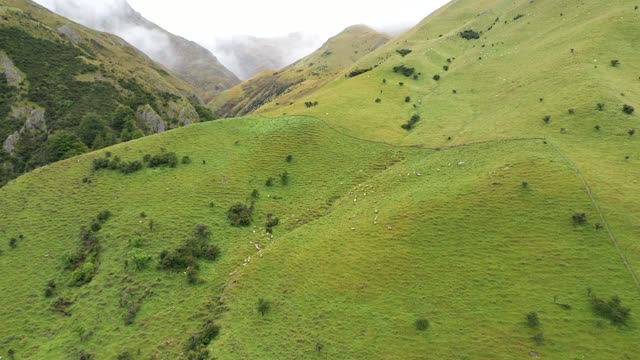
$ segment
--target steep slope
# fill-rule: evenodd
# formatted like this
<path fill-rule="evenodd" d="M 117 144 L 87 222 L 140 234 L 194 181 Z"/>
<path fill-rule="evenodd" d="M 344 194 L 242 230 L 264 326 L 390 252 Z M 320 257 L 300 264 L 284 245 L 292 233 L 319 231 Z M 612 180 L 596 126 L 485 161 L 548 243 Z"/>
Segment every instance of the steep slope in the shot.
<path fill-rule="evenodd" d="M 640 224 L 640 198 L 634 191 L 640 177 L 640 145 L 637 133 L 640 126 L 637 110 L 640 106 L 640 63 L 634 60 L 640 57 L 640 35 L 635 30 L 640 19 L 640 6 L 629 2 L 569 1 L 562 2 L 481 0 L 477 1 L 452 1 L 413 29 L 363 58 L 344 74 L 359 69 L 373 68 L 370 72 L 352 78 L 340 77 L 317 91 L 293 103 L 269 104 L 258 111 L 266 115 L 305 114 L 321 118 L 333 127 L 352 136 L 398 144 L 440 147 L 494 140 L 527 137 L 542 137 L 552 140 L 576 166 L 611 227 L 612 237 L 638 279 L 640 268 L 640 250 L 636 237 Z M 478 39 L 465 39 L 460 34 L 468 30 L 478 31 Z M 414 115 L 421 116 L 410 130 L 404 129 Z M 307 108 L 305 102 L 318 102 L 319 106 Z M 398 51 L 403 49 L 413 51 L 403 57 Z"/>
<path fill-rule="evenodd" d="M 117 142 L 200 121 L 198 112 L 208 115 L 197 102 L 190 86 L 177 78 L 116 36 L 87 29 L 55 14 L 30 1 L 2 0 L 0 4 L 0 85 L 3 89 L 0 107 L 0 163 L 0 185 L 19 174 L 40 165 L 79 154 L 90 148 L 101 148 Z"/>
<path fill-rule="evenodd" d="M 359 59 L 388 41 L 389 37 L 363 25 L 356 25 L 348 28 L 325 43 L 322 47 L 311 54 L 291 65 L 278 71 L 267 71 L 222 93 L 211 102 L 210 107 L 221 117 L 229 117 L 245 115 L 254 111 L 268 103 L 289 103 L 301 97 L 322 87 Z"/>
<path fill-rule="evenodd" d="M 606 232 L 593 228 L 598 213 L 570 163 L 552 145 L 536 139 L 492 142 L 440 150 L 397 147 L 350 138 L 337 132 L 316 119 L 296 117 L 269 119 L 250 117 L 185 127 L 51 165 L 21 177 L 0 190 L 0 267 L 5 270 L 0 282 L 1 349 L 23 359 L 95 357 L 172 358 L 207 358 L 206 353 L 221 359 L 270 358 L 423 358 L 426 352 L 436 358 L 523 358 L 534 354 L 551 359 L 586 356 L 591 358 L 632 357 L 638 350 L 636 320 L 621 328 L 592 313 L 588 288 L 601 299 L 616 295 L 635 312 L 640 306 L 637 289 Z M 127 175 L 115 170 L 93 170 L 94 159 L 140 160 L 147 154 L 171 154 L 191 159 L 173 167 L 143 168 Z M 200 259 L 187 268 L 179 254 L 203 237 L 217 247 L 212 260 Z M 251 205 L 253 213 L 248 227 L 232 227 L 227 212 L 237 203 Z M 573 226 L 570 216 L 577 210 L 589 214 L 588 224 Z M 527 312 L 538 312 L 542 326 L 533 329 L 526 326 Z M 423 317 L 432 324 L 425 333 L 415 329 L 414 321 Z M 537 344 L 530 338 L 543 331 L 545 344 Z M 256 307 L 261 297 L 268 306 L 261 316 Z M 171 263 L 175 270 L 161 269 Z"/>
<path fill-rule="evenodd" d="M 168 68 L 180 78 L 194 87 L 200 97 L 206 102 L 210 101 L 216 94 L 239 83 L 239 79 L 223 65 L 219 61 L 210 51 L 198 44 L 171 33 L 145 18 L 131 7 L 126 0 L 112 1 L 103 11 L 92 11 L 92 8 L 101 5 L 92 3 L 73 0 L 41 0 L 41 3 L 46 5 L 54 11 L 73 20 L 91 28 L 112 33 L 120 36 L 144 52 L 154 60 Z"/>
<path fill-rule="evenodd" d="M 40 358 L 339 359 L 635 359 L 639 353 L 640 253 L 637 236 L 640 225 L 640 195 L 635 191 L 640 177 L 640 146 L 636 134 L 639 91 L 637 22 L 640 12 L 627 2 L 567 1 L 458 0 L 450 3 L 414 29 L 368 55 L 294 101 L 271 101 L 259 109 L 264 115 L 197 124 L 129 142 L 37 169 L 0 188 L 0 317 L 0 352 L 19 358 Z"/>

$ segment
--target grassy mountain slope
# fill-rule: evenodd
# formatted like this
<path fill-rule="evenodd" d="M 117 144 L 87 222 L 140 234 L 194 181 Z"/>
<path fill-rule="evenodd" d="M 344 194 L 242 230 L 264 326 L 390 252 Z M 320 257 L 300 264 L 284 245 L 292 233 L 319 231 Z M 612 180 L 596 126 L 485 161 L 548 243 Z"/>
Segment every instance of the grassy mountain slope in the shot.
<path fill-rule="evenodd" d="M 567 359 L 633 359 L 640 350 L 638 324 L 640 251 L 636 237 L 640 226 L 640 199 L 635 190 L 640 175 L 638 139 L 629 129 L 637 127 L 637 114 L 622 113 L 623 103 L 638 107 L 637 43 L 632 29 L 639 12 L 626 2 L 566 1 L 453 1 L 411 31 L 366 56 L 326 84 L 287 105 L 268 103 L 259 110 L 274 118 L 257 115 L 180 128 L 40 168 L 13 181 L 0 190 L 0 268 L 7 274 L 0 278 L 0 317 L 7 325 L 0 328 L 0 354 L 14 350 L 16 358 L 205 358 L 503 359 L 526 358 Z M 240 202 L 254 209 L 249 227 L 232 227 L 227 212 Z M 131 174 L 122 174 L 130 165 L 94 171 L 93 163 L 143 160 L 146 154 L 156 155 Z M 149 167 L 172 152 L 190 159 L 173 167 Z M 471 29 L 484 31 L 478 40 L 463 40 L 457 33 Z M 421 118 L 409 131 L 400 127 L 414 114 Z M 416 68 L 408 77 L 392 70 L 399 65 Z M 428 320 L 427 330 L 417 330 L 416 320 Z M 344 77 L 356 69 L 370 69 L 356 76 Z M 112 216 L 95 219 L 105 209 Z M 412 49 L 404 57 L 395 50 Z M 176 270 L 160 269 L 170 262 Z M 304 95 L 305 85 L 294 90 Z"/>
<path fill-rule="evenodd" d="M 252 117 L 195 125 L 112 147 L 112 155 L 129 161 L 164 151 L 190 156 L 192 163 L 171 168 L 145 169 L 127 176 L 112 170 L 92 171 L 92 160 L 104 156 L 105 150 L 38 169 L 0 189 L 1 248 L 0 265 L 6 271 L 0 282 L 3 349 L 12 349 L 23 358 L 72 358 L 84 353 L 107 359 L 128 352 L 135 358 L 170 358 L 180 354 L 206 318 L 220 325 L 220 334 L 208 350 L 219 358 L 341 357 L 346 358 L 422 358 L 426 352 L 436 357 L 505 358 L 526 357 L 532 350 L 548 358 L 632 356 L 638 349 L 635 319 L 626 327 L 618 327 L 592 313 L 586 288 L 603 297 L 619 294 L 626 306 L 638 309 L 637 289 L 605 232 L 593 228 L 595 210 L 571 164 L 551 145 L 536 139 L 469 145 L 439 151 L 423 148 L 402 148 L 350 138 L 311 118 L 291 117 L 274 120 Z M 159 252 L 176 248 L 193 235 L 195 224 L 207 224 L 212 231 L 211 242 L 222 250 L 216 261 L 200 260 L 200 284 L 189 285 L 182 271 L 157 270 Z M 103 209 L 113 214 L 96 233 L 100 247 L 94 278 L 85 286 L 71 286 L 75 272 L 64 269 L 64 259 L 82 244 L 78 234 Z M 225 217 L 231 204 L 256 202 L 251 227 L 232 228 Z M 572 226 L 571 213 L 584 210 L 591 216 L 587 225 Z M 270 238 L 263 227 L 269 212 L 281 219 Z M 538 329 L 527 328 L 525 314 L 537 311 L 543 326 Z M 271 302 L 271 310 L 263 317 L 255 309 L 259 297 Z M 413 322 L 422 316 L 432 323 L 426 332 L 416 331 Z M 152 257 L 144 270 L 134 270 L 134 256 Z M 544 331 L 547 344 L 536 347 L 530 337 Z M 53 297 L 43 296 L 49 280 L 56 281 Z M 289 184 L 281 184 L 278 174 L 289 172 Z M 277 179 L 271 188 L 264 184 L 269 176 Z M 124 324 L 133 308 L 132 324 Z M 525 189 L 520 185 L 524 178 L 531 184 Z M 252 190 L 259 190 L 259 198 L 251 198 Z M 40 259 L 37 266 L 25 259 Z M 15 237 L 15 248 L 7 245 Z"/>
<path fill-rule="evenodd" d="M 359 59 L 388 41 L 389 37 L 363 25 L 357 25 L 348 28 L 325 43 L 322 47 L 306 57 L 287 67 L 278 71 L 267 71 L 224 92 L 218 96 L 210 103 L 210 107 L 221 117 L 229 117 L 245 115 L 258 109 L 268 103 L 288 104 L 322 87 Z"/>
<path fill-rule="evenodd" d="M 3 145 L 0 155 L 3 164 L 0 168 L 0 184 L 13 177 L 36 166 L 78 154 L 89 148 L 99 148 L 121 141 L 199 121 L 202 107 L 198 104 L 190 86 L 177 78 L 134 48 L 116 36 L 87 29 L 55 14 L 30 1 L 4 0 L 0 2 L 0 13 L 3 20 L 0 24 L 0 85 L 4 88 L 0 111 L 0 141 Z M 63 136 L 53 136 L 59 131 L 65 131 Z"/>
<path fill-rule="evenodd" d="M 378 66 L 371 71 L 353 78 L 340 77 L 321 89 L 293 103 L 270 104 L 258 110 L 266 115 L 305 114 L 320 117 L 332 126 L 351 135 L 398 144 L 440 146 L 448 146 L 472 142 L 523 137 L 545 137 L 552 140 L 576 165 L 610 224 L 615 237 L 633 269 L 640 269 L 640 247 L 635 236 L 640 226 L 640 197 L 633 194 L 640 175 L 640 146 L 636 132 L 640 127 L 637 111 L 630 115 L 623 112 L 624 104 L 640 109 L 640 65 L 634 60 L 640 56 L 638 33 L 634 31 L 640 12 L 634 4 L 624 1 L 606 3 L 595 1 L 484 1 L 453 1 L 426 19 L 415 28 L 363 58 L 348 71 Z M 415 70 L 418 80 L 393 71 L 400 64 Z M 467 29 L 483 32 L 478 40 L 465 40 L 459 34 Z M 410 132 L 401 128 L 416 113 L 422 118 Z M 411 53 L 403 57 L 397 53 L 398 49 L 411 49 Z M 306 108 L 304 102 L 319 102 L 318 107 Z M 612 60 L 619 60 L 619 66 L 612 66 Z M 439 82 L 433 79 L 434 74 L 440 76 Z M 543 119 L 549 115 L 548 125 Z"/>

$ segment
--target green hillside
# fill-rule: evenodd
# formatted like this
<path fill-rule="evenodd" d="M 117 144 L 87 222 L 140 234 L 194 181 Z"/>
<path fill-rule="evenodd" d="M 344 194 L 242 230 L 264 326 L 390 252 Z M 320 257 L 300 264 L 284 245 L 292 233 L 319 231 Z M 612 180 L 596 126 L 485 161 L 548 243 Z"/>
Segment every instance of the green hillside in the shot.
<path fill-rule="evenodd" d="M 199 103 L 190 86 L 178 79 L 118 37 L 90 30 L 61 17 L 30 1 L 2 0 L 0 6 L 0 86 L 3 90 L 0 104 L 0 185 L 12 178 L 37 166 L 79 154 L 91 148 L 97 149 L 119 142 L 200 121 L 200 116 L 209 114 Z"/>
<path fill-rule="evenodd" d="M 639 352 L 640 270 L 640 195 L 635 191 L 640 177 L 637 111 L 640 106 L 637 21 L 640 11 L 630 2 L 463 0 L 451 2 L 413 29 L 367 55 L 323 84 L 301 83 L 290 94 L 291 102 L 266 101 L 253 116 L 196 124 L 128 142 L 33 170 L 0 188 L 0 317 L 0 355 L 20 359 L 531 359 L 636 359 Z"/>
<path fill-rule="evenodd" d="M 270 103 L 289 104 L 313 91 L 321 88 L 362 57 L 389 41 L 388 36 L 363 25 L 352 26 L 330 39 L 319 49 L 304 58 L 289 66 L 277 71 L 266 71 L 253 78 L 219 94 L 209 105 L 218 117 L 230 117 L 246 115 Z"/>

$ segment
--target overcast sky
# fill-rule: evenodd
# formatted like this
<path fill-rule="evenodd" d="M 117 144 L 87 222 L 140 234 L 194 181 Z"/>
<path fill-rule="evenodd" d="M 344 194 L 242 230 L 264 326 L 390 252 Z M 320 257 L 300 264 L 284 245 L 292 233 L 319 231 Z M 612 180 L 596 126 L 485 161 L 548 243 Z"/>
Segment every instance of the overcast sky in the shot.
<path fill-rule="evenodd" d="M 406 0 L 389 2 L 366 0 L 337 0 L 314 1 L 286 0 L 231 0 L 221 1 L 199 0 L 162 1 L 154 0 L 129 0 L 130 5 L 147 18 L 169 31 L 195 41 L 206 43 L 213 37 L 229 37 L 235 35 L 251 35 L 261 37 L 270 37 L 279 36 L 294 32 L 301 32 L 328 37 L 336 34 L 348 26 L 356 24 L 366 24 L 382 30 L 413 26 L 436 9 L 448 2 L 447 0 Z M 110 0 L 90 0 L 95 3 Z"/>

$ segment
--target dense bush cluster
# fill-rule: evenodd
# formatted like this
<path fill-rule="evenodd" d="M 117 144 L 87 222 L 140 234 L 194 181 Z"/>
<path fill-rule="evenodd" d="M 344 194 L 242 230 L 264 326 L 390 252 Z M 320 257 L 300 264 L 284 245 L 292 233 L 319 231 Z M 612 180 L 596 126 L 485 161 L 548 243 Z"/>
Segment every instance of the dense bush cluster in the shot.
<path fill-rule="evenodd" d="M 412 52 L 412 50 L 410 49 L 400 49 L 395 51 L 403 57 L 404 57 Z"/>
<path fill-rule="evenodd" d="M 421 118 L 420 115 L 416 114 L 414 114 L 407 123 L 402 125 L 401 127 L 406 130 L 410 130 L 414 128 L 417 123 L 418 122 L 419 122 Z"/>
<path fill-rule="evenodd" d="M 466 30 L 464 31 L 459 33 L 459 36 L 467 40 L 472 40 L 479 39 L 480 37 L 480 33 L 473 30 Z"/>
<path fill-rule="evenodd" d="M 268 212 L 266 222 L 265 224 L 266 232 L 270 234 L 273 232 L 273 227 L 278 226 L 279 224 L 279 218 Z"/>
<path fill-rule="evenodd" d="M 613 296 L 609 301 L 597 297 L 595 293 L 590 293 L 592 308 L 595 314 L 608 319 L 615 324 L 619 324 L 623 325 L 627 323 L 630 318 L 631 313 L 631 309 L 622 305 L 622 300 L 617 296 Z"/>
<path fill-rule="evenodd" d="M 409 77 L 415 73 L 415 68 L 407 67 L 405 65 L 401 65 L 393 68 L 393 71 L 397 73 L 400 73 L 407 77 Z"/>
<path fill-rule="evenodd" d="M 219 325 L 218 327 L 212 319 L 206 319 L 201 328 L 197 333 L 191 334 L 185 346 L 184 352 L 187 355 L 187 359 L 209 359 L 210 357 L 207 347 L 218 335 L 220 330 Z"/>
<path fill-rule="evenodd" d="M 415 320 L 415 325 L 416 329 L 420 331 L 424 331 L 428 329 L 430 325 L 429 321 L 426 319 L 423 318 L 419 318 Z"/>
<path fill-rule="evenodd" d="M 215 245 L 210 245 L 210 237 L 211 233 L 206 225 L 197 225 L 194 236 L 186 240 L 183 246 L 171 251 L 165 250 L 160 253 L 158 267 L 159 269 L 170 270 L 178 270 L 186 272 L 188 282 L 193 284 L 198 282 L 198 271 L 199 269 L 198 260 L 203 259 L 211 261 L 216 260 L 220 253 L 220 249 Z"/>
<path fill-rule="evenodd" d="M 93 169 L 96 170 L 107 169 L 117 171 L 119 171 L 124 174 L 131 174 L 143 169 L 144 165 L 146 165 L 150 168 L 163 167 L 161 166 L 176 167 L 178 164 L 178 157 L 175 153 L 172 152 L 153 155 L 148 154 L 144 156 L 142 161 L 137 160 L 129 161 L 123 161 L 117 156 L 111 158 L 108 153 L 102 158 L 96 158 L 93 162 Z M 181 160 L 183 164 L 187 164 L 191 162 L 190 157 L 185 157 Z"/>
<path fill-rule="evenodd" d="M 351 78 L 355 77 L 367 72 L 371 71 L 374 68 L 369 67 L 369 68 L 360 69 L 356 69 L 352 71 L 348 74 L 348 77 Z"/>
<path fill-rule="evenodd" d="M 253 204 L 249 206 L 240 203 L 234 205 L 228 210 L 227 217 L 230 222 L 232 226 L 239 227 L 245 227 L 250 225 L 252 220 L 252 216 L 254 208 Z"/>
<path fill-rule="evenodd" d="M 81 286 L 91 282 L 97 270 L 101 249 L 96 233 L 100 231 L 103 225 L 111 216 L 110 211 L 102 211 L 93 221 L 89 227 L 82 227 L 80 233 L 80 238 L 81 242 L 80 246 L 75 253 L 69 256 L 65 259 L 65 268 L 73 271 L 71 277 L 71 285 L 76 286 Z"/>

